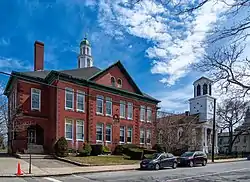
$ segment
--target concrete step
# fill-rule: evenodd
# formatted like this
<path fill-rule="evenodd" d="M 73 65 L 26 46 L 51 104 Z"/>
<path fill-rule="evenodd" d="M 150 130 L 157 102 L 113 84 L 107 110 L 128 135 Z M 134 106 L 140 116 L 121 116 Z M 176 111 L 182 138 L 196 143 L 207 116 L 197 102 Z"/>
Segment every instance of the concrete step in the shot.
<path fill-rule="evenodd" d="M 29 146 L 28 144 L 28 149 L 23 152 L 28 154 L 30 154 L 28 153 L 37 154 L 44 154 L 44 150 L 42 145 L 30 144 Z"/>
<path fill-rule="evenodd" d="M 34 159 L 53 159 L 54 157 L 52 155 L 40 154 L 31 154 L 31 158 Z M 29 159 L 30 157 L 30 155 L 28 154 L 16 154 L 16 157 L 22 159 Z"/>

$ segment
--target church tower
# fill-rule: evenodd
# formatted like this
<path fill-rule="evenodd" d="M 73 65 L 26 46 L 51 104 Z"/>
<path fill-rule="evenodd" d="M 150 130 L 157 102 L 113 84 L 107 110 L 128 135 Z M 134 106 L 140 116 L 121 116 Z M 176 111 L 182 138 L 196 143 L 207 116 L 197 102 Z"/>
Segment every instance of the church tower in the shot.
<path fill-rule="evenodd" d="M 84 40 L 81 41 L 80 46 L 80 53 L 78 57 L 78 68 L 83 68 L 92 67 L 93 65 L 93 59 L 91 55 L 91 46 L 89 42 L 86 37 L 86 35 L 84 39 Z"/>
<path fill-rule="evenodd" d="M 214 107 L 214 102 L 215 98 L 213 97 L 212 96 L 212 87 L 213 81 L 205 77 L 201 77 L 201 78 L 197 80 L 193 83 L 194 89 L 194 97 L 189 100 L 190 110 L 190 114 L 199 114 L 200 120 L 202 122 L 206 121 L 210 121 L 213 117 Z"/>

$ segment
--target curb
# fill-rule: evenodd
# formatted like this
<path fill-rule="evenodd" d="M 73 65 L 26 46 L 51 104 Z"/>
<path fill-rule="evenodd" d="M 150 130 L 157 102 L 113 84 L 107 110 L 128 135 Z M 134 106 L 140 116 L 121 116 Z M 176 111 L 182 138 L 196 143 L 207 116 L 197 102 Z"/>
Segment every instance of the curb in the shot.
<path fill-rule="evenodd" d="M 2 178 L 21 178 L 38 177 L 51 177 L 62 176 L 66 176 L 80 174 L 87 174 L 94 173 L 107 172 L 111 172 L 126 171 L 130 171 L 140 169 L 138 168 L 130 168 L 126 169 L 122 169 L 108 170 L 90 171 L 85 171 L 69 173 L 59 174 L 26 174 L 21 176 L 17 176 L 13 174 L 14 175 L 4 175 L 0 176 L 0 180 Z"/>
<path fill-rule="evenodd" d="M 93 165 L 79 163 L 79 162 L 72 161 L 68 159 L 62 158 L 55 155 L 54 154 L 54 158 L 60 161 L 69 163 L 75 165 L 83 167 L 89 167 Z"/>

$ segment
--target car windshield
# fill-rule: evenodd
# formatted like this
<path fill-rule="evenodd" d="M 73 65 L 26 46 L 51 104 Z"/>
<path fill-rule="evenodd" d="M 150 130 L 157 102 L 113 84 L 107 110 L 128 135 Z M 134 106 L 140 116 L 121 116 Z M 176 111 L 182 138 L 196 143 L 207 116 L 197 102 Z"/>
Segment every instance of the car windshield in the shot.
<path fill-rule="evenodd" d="M 194 152 L 185 152 L 185 153 L 180 156 L 182 157 L 189 157 L 193 156 Z"/>
<path fill-rule="evenodd" d="M 158 153 L 155 153 L 153 154 L 146 158 L 151 159 L 156 159 L 162 154 Z"/>

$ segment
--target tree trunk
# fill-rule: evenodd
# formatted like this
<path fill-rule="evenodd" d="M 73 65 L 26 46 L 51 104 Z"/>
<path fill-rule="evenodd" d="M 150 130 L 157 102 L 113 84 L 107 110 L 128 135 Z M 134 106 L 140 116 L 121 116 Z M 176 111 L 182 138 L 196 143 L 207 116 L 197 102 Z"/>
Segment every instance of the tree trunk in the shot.
<path fill-rule="evenodd" d="M 229 154 L 233 153 L 232 152 L 233 142 L 233 127 L 231 124 L 229 127 L 229 143 L 228 141 L 229 147 Z"/>

